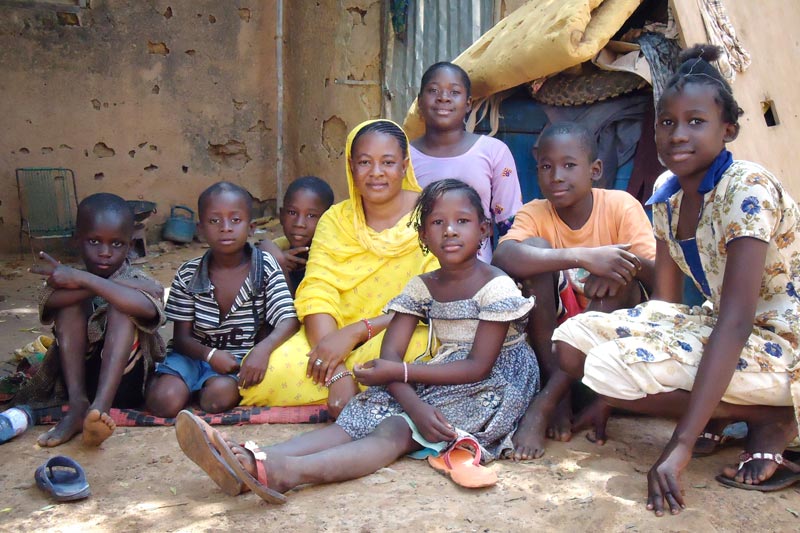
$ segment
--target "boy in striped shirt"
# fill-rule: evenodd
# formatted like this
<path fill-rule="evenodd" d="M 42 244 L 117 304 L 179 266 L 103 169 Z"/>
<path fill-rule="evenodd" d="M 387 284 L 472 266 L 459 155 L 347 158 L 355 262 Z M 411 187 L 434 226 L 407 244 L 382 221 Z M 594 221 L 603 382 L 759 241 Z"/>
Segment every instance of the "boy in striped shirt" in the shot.
<path fill-rule="evenodd" d="M 230 182 L 218 182 L 204 191 L 198 199 L 199 229 L 211 247 L 204 255 L 184 263 L 179 269 L 172 283 L 166 307 L 166 317 L 174 322 L 172 349 L 164 361 L 156 367 L 156 375 L 147 392 L 147 406 L 156 416 L 173 417 L 196 395 L 200 408 L 209 413 L 223 412 L 237 406 L 240 400 L 239 389 L 255 385 L 263 380 L 272 351 L 299 330 L 300 326 L 283 272 L 273 256 L 250 245 L 247 238 L 252 234 L 251 212 L 252 198 L 248 191 Z"/>

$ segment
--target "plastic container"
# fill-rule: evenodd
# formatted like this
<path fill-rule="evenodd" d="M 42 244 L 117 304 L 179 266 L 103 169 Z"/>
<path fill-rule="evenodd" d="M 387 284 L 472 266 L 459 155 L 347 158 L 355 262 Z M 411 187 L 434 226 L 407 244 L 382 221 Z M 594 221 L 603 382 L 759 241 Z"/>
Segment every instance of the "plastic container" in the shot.
<path fill-rule="evenodd" d="M 33 413 L 29 406 L 23 405 L 19 405 L 0 413 L 0 445 L 25 432 L 33 423 Z"/>
<path fill-rule="evenodd" d="M 194 218 L 194 212 L 189 207 L 182 205 L 176 205 L 171 208 L 170 212 L 170 216 L 166 221 L 163 227 L 163 238 L 174 242 L 183 243 L 188 243 L 193 240 L 196 228 L 196 224 Z M 183 214 L 179 213 L 183 210 Z"/>

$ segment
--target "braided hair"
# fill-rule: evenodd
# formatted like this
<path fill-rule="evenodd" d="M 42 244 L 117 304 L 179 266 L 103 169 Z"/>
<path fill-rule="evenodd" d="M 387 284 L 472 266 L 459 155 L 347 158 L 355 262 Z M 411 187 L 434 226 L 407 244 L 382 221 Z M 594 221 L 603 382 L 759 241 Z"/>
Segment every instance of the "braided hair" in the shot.
<path fill-rule="evenodd" d="M 418 234 L 423 227 L 426 219 L 431 213 L 434 207 L 436 201 L 446 193 L 453 191 L 461 191 L 467 198 L 475 209 L 477 215 L 480 223 L 484 223 L 489 221 L 485 213 L 482 205 L 480 196 L 475 189 L 466 183 L 460 180 L 451 178 L 446 178 L 432 183 L 425 187 L 419 196 L 412 211 L 408 225 L 412 227 Z M 419 243 L 424 254 L 428 253 L 427 247 L 420 238 Z"/>
<path fill-rule="evenodd" d="M 734 98 L 731 87 L 718 70 L 710 63 L 719 59 L 721 52 L 720 47 L 704 44 L 699 44 L 683 51 L 679 57 L 680 65 L 677 71 L 668 81 L 663 92 L 673 91 L 680 92 L 687 84 L 692 83 L 712 86 L 716 91 L 715 100 L 721 107 L 723 120 L 738 127 L 738 121 L 743 112 Z"/>
<path fill-rule="evenodd" d="M 353 138 L 351 146 L 351 153 L 360 137 L 368 133 L 380 133 L 389 135 L 395 138 L 400 145 L 402 153 L 404 158 L 408 157 L 408 140 L 403 130 L 398 125 L 388 120 L 380 120 L 370 123 L 360 129 Z M 352 154 L 348 154 L 348 158 L 352 156 Z"/>

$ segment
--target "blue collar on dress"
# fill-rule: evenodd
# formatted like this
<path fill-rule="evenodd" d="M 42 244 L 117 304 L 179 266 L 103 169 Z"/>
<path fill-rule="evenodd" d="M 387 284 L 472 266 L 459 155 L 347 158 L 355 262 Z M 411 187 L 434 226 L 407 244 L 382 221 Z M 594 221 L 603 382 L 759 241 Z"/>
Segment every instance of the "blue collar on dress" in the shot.
<path fill-rule="evenodd" d="M 711 164 L 698 188 L 698 193 L 705 194 L 712 190 L 721 180 L 724 173 L 733 163 L 732 153 L 724 148 Z M 672 175 L 658 188 L 648 200 L 645 205 L 650 205 L 667 202 L 667 200 L 681 189 L 680 184 L 676 175 Z"/>

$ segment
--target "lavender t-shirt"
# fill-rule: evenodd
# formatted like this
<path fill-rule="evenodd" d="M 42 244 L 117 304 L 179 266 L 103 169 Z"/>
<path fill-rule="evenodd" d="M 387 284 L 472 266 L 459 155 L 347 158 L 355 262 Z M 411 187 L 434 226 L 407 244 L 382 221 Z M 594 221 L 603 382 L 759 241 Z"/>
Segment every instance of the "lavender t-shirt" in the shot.
<path fill-rule="evenodd" d="M 481 136 L 466 153 L 453 157 L 435 157 L 427 155 L 410 145 L 411 158 L 417 180 L 422 187 L 439 180 L 447 178 L 459 179 L 473 187 L 478 193 L 481 199 L 484 211 L 496 225 L 501 235 L 510 227 L 512 218 L 522 205 L 521 192 L 515 162 L 509 149 L 502 141 L 488 136 Z M 479 252 L 479 258 L 491 263 L 492 249 L 488 239 Z"/>

